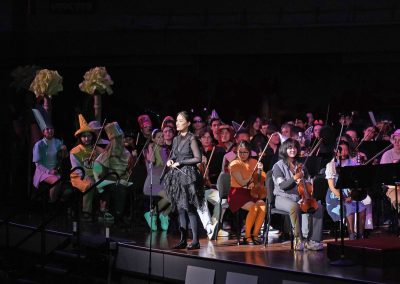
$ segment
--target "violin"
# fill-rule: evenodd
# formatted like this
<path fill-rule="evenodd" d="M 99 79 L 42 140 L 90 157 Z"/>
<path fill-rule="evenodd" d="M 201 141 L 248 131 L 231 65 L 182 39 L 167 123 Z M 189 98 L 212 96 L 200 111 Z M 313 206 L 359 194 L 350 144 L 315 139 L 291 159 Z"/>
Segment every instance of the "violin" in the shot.
<path fill-rule="evenodd" d="M 306 182 L 303 177 L 301 180 L 298 185 L 298 192 L 301 198 L 300 205 L 299 203 L 300 209 L 301 211 L 305 213 L 314 213 L 318 208 L 318 203 L 316 199 L 312 197 L 313 190 L 313 186 L 310 182 Z M 302 172 L 303 166 L 302 164 L 298 164 L 296 171 L 296 174 Z"/>
<path fill-rule="evenodd" d="M 253 198 L 260 199 L 265 199 L 267 195 L 266 186 L 265 187 L 266 176 L 265 172 L 260 168 L 258 168 L 258 170 L 253 174 L 252 178 L 254 185 L 250 190 L 250 194 Z"/>
<path fill-rule="evenodd" d="M 105 126 L 106 120 L 105 118 L 102 125 L 102 126 L 98 134 L 95 142 L 93 146 L 92 145 L 92 150 L 90 156 L 87 158 L 83 160 L 84 166 L 87 169 L 92 169 L 93 167 L 93 163 L 96 157 L 95 155 L 96 153 L 96 148 L 98 144 L 103 130 Z"/>
<path fill-rule="evenodd" d="M 212 186 L 211 179 L 210 181 L 209 174 L 209 168 L 211 160 L 212 160 L 215 149 L 215 146 L 213 146 L 210 156 L 207 163 L 201 162 L 202 163 L 198 164 L 198 167 L 203 178 L 204 184 L 207 188 L 211 188 Z"/>
<path fill-rule="evenodd" d="M 267 148 L 272 138 L 274 133 L 273 133 L 268 140 L 263 150 L 259 155 L 259 157 L 257 163 L 252 172 L 251 178 L 247 184 L 248 188 L 251 182 L 255 183 L 254 184 L 254 187 L 250 189 L 250 194 L 253 198 L 260 199 L 265 199 L 267 195 L 267 192 L 265 184 L 266 178 L 266 174 L 262 170 L 262 168 L 258 167 L 259 164 L 261 160 L 264 155 Z M 257 173 L 256 171 L 257 168 Z"/>
<path fill-rule="evenodd" d="M 198 170 L 199 168 L 200 173 L 203 178 L 203 183 L 205 187 L 210 188 L 211 186 L 211 182 L 208 175 L 208 169 L 207 169 L 205 164 L 203 162 L 198 164 L 197 163 Z"/>

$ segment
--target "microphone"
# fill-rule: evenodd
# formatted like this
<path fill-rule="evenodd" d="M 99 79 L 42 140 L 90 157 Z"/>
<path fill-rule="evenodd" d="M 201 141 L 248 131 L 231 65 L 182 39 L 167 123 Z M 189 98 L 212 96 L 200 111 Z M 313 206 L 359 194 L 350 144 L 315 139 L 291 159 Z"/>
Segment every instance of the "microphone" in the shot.
<path fill-rule="evenodd" d="M 342 147 L 340 146 L 338 146 L 338 150 L 341 155 L 342 152 Z"/>

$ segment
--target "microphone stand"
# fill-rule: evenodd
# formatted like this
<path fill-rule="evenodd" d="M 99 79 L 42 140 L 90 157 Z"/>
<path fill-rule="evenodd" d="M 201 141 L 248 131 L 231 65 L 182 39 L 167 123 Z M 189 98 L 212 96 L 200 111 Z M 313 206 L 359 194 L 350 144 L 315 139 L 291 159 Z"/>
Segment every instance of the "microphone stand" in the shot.
<path fill-rule="evenodd" d="M 149 249 L 149 253 L 148 274 L 148 283 L 150 283 L 152 268 L 151 270 L 152 252 L 152 238 L 153 234 L 152 223 L 154 217 L 153 196 L 153 158 L 155 163 L 155 152 L 159 145 L 155 144 L 152 151 L 151 155 L 151 159 L 148 166 L 150 178 L 150 196 L 149 200 L 150 216 L 150 234 Z"/>
<path fill-rule="evenodd" d="M 331 261 L 330 264 L 334 266 L 351 266 L 356 264 L 351 260 L 345 257 L 344 246 L 344 225 L 343 221 L 344 217 L 343 210 L 343 193 L 342 186 L 340 186 L 339 190 L 340 198 L 339 196 L 340 208 L 340 242 L 341 240 L 340 247 L 340 258 L 337 260 Z M 341 157 L 339 157 L 339 165 L 337 168 L 337 172 L 340 173 L 341 163 Z M 343 128 L 343 123 L 342 125 L 342 130 Z M 336 157 L 336 152 L 335 155 Z"/>
<path fill-rule="evenodd" d="M 148 145 L 150 141 L 150 138 L 147 138 L 146 142 L 141 151 L 137 157 L 135 162 L 128 176 L 127 180 L 129 181 L 132 175 L 134 170 L 136 167 L 144 151 L 144 150 Z"/>

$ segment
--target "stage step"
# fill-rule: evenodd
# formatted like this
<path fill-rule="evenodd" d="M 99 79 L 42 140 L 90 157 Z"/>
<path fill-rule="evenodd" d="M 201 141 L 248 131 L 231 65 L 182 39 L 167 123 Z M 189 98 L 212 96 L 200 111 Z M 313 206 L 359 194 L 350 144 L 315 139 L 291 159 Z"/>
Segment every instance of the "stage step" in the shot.
<path fill-rule="evenodd" d="M 34 280 L 22 278 L 21 279 L 17 279 L 16 282 L 16 283 L 27 284 L 39 284 L 42 282 L 38 282 Z"/>
<path fill-rule="evenodd" d="M 400 238 L 396 236 L 387 236 L 383 237 L 378 237 L 369 239 L 351 240 L 346 240 L 344 243 L 344 256 L 354 261 L 355 263 L 367 266 L 384 268 L 391 267 L 395 267 L 400 265 Z M 339 259 L 341 254 L 341 245 L 340 240 L 337 242 L 331 242 L 327 244 L 327 254 L 329 259 L 334 260 Z"/>
<path fill-rule="evenodd" d="M 80 260 L 84 260 L 88 257 L 87 256 L 84 252 L 80 252 L 76 250 L 70 250 L 64 249 L 66 250 L 57 250 L 53 252 L 53 255 L 58 258 L 75 260 L 79 259 Z"/>
<path fill-rule="evenodd" d="M 57 263 L 48 263 L 43 266 L 40 264 L 36 264 L 35 267 L 37 270 L 37 271 L 48 273 L 55 275 L 67 275 L 69 272 L 69 268 L 68 268 L 61 264 Z"/>

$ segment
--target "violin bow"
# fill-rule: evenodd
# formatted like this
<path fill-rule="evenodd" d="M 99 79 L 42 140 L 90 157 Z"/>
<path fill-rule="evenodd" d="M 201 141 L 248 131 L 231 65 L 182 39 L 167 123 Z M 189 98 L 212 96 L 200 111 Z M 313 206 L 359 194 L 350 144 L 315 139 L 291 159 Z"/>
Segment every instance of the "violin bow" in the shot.
<path fill-rule="evenodd" d="M 273 133 L 272 133 L 265 146 L 259 157 L 255 166 L 252 172 L 251 177 L 253 176 L 253 175 L 257 168 L 258 163 L 260 162 L 269 144 L 271 140 L 273 135 L 278 133 L 279 132 L 275 132 Z M 249 186 L 250 182 L 251 184 L 252 179 L 253 178 L 251 178 L 247 184 L 246 186 Z"/>
<path fill-rule="evenodd" d="M 390 144 L 387 146 L 382 150 L 375 155 L 366 162 L 365 161 L 364 165 L 368 165 L 370 163 L 376 158 L 380 155 L 394 146 L 393 144 Z"/>
<path fill-rule="evenodd" d="M 203 180 L 206 176 L 206 174 L 208 169 L 213 156 L 215 150 L 215 146 L 213 146 L 213 148 L 207 163 L 203 176 Z"/>
<path fill-rule="evenodd" d="M 233 138 L 235 138 L 237 134 L 237 133 L 243 126 L 245 122 L 246 121 L 242 121 L 241 125 L 239 127 L 235 133 Z"/>
<path fill-rule="evenodd" d="M 100 129 L 99 133 L 97 137 L 94 145 L 90 156 L 89 157 L 89 161 L 91 161 L 93 157 L 95 150 L 99 141 L 103 130 L 105 126 L 106 120 L 105 118 L 102 125 L 102 127 Z"/>
<path fill-rule="evenodd" d="M 328 104 L 327 113 L 325 123 L 325 125 L 328 125 L 329 114 L 330 112 L 330 104 Z"/>

